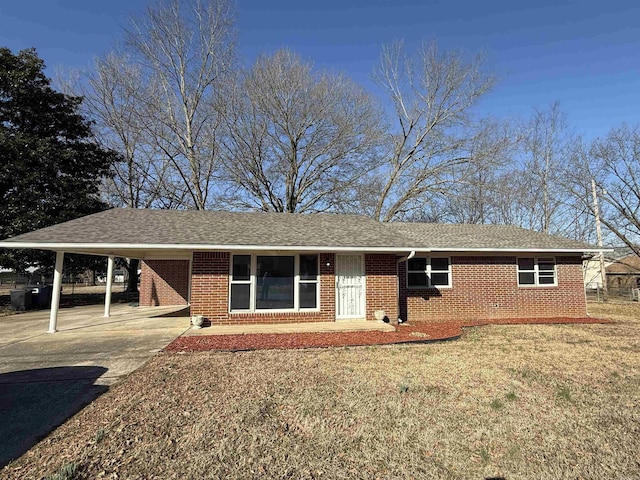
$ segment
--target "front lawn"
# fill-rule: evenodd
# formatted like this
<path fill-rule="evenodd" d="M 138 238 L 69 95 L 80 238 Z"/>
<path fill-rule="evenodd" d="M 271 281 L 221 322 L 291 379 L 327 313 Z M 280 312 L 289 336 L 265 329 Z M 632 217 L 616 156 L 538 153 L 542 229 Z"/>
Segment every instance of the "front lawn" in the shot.
<path fill-rule="evenodd" d="M 615 324 L 487 326 L 467 329 L 459 341 L 432 344 L 226 353 L 163 353 L 94 402 L 1 472 L 3 478 L 43 478 L 66 466 L 70 478 L 467 478 L 504 477 L 508 479 L 575 478 L 640 478 L 640 320 L 639 305 L 593 306 L 590 314 L 617 315 Z"/>

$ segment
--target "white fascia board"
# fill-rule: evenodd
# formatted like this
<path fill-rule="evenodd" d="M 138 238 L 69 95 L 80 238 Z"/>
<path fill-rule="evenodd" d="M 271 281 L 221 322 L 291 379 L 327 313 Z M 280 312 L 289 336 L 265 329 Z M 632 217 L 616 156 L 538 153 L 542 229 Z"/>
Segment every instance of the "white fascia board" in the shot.
<path fill-rule="evenodd" d="M 316 246 L 240 245 L 214 245 L 192 244 L 132 244 L 86 243 L 20 242 L 0 242 L 0 248 L 29 249 L 39 249 L 82 253 L 82 250 L 91 251 L 93 255 L 97 251 L 104 251 L 106 255 L 109 251 L 126 250 L 165 250 L 210 251 L 303 251 L 316 252 L 320 251 L 331 252 L 372 252 L 409 254 L 413 251 L 424 253 L 437 252 L 494 253 L 587 253 L 612 252 L 614 249 L 600 248 L 588 248 L 584 249 L 568 248 L 441 248 L 407 247 L 369 247 L 365 246 L 349 247 Z"/>
<path fill-rule="evenodd" d="M 433 248 L 426 251 L 431 252 L 450 252 L 473 253 L 555 253 L 595 253 L 613 251 L 609 249 L 600 249 L 588 248 L 584 249 L 554 248 Z"/>

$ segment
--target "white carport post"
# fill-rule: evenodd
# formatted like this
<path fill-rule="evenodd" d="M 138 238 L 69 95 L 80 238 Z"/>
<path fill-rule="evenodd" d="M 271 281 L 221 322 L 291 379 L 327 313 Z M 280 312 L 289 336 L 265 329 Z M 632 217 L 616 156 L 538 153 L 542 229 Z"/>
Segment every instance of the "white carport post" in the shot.
<path fill-rule="evenodd" d="M 60 300 L 61 287 L 64 255 L 64 251 L 57 251 L 56 256 L 54 277 L 50 316 L 49 329 L 47 333 L 55 333 L 57 330 L 57 318 Z"/>
<path fill-rule="evenodd" d="M 105 300 L 104 317 L 110 317 L 111 294 L 112 290 L 112 285 L 114 262 L 114 257 L 109 255 L 108 259 L 107 276 L 106 283 Z"/>

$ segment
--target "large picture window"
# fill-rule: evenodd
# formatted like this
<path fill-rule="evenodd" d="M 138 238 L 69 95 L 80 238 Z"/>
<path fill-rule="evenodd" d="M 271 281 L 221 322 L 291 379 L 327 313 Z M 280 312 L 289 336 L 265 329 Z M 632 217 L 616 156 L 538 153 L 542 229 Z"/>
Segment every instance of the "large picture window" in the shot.
<path fill-rule="evenodd" d="M 257 283 L 255 305 L 257 309 L 289 309 L 294 308 L 294 293 L 295 257 L 291 256 L 256 256 L 256 281 Z"/>
<path fill-rule="evenodd" d="M 526 258 L 517 258 L 518 274 L 518 284 L 521 286 L 553 286 L 557 285 L 557 275 L 555 258 L 531 257 Z"/>
<path fill-rule="evenodd" d="M 232 255 L 231 266 L 230 291 L 230 311 L 261 311 L 318 309 L 319 270 L 317 254 L 291 255 L 245 255 Z"/>
<path fill-rule="evenodd" d="M 449 257 L 415 257 L 407 260 L 407 287 L 412 288 L 449 287 L 451 287 L 451 265 Z"/>

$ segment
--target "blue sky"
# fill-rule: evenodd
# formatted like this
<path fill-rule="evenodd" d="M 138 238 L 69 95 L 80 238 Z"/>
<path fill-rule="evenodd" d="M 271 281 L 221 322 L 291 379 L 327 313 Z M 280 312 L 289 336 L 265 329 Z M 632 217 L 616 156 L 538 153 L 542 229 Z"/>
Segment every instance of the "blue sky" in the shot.
<path fill-rule="evenodd" d="M 261 52 L 270 52 L 286 46 L 323 67 L 343 71 L 370 89 L 369 78 L 383 44 L 403 38 L 409 47 L 415 47 L 423 40 L 436 40 L 441 47 L 462 49 L 470 53 L 485 50 L 491 66 L 501 79 L 496 89 L 480 105 L 479 112 L 496 115 L 528 115 L 536 108 L 544 108 L 557 99 L 573 128 L 591 138 L 600 135 L 623 122 L 640 123 L 640 2 L 628 1 L 492 1 L 390 0 L 306 2 L 302 0 L 238 0 L 238 41 L 241 54 L 248 63 Z M 15 51 L 34 46 L 49 68 L 48 72 L 52 77 L 57 69 L 88 68 L 93 57 L 105 54 L 118 39 L 131 14 L 142 12 L 148 0 L 22 0 L 0 2 L 0 44 Z"/>

